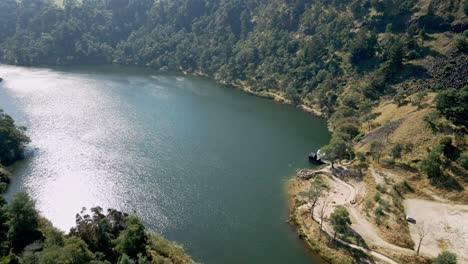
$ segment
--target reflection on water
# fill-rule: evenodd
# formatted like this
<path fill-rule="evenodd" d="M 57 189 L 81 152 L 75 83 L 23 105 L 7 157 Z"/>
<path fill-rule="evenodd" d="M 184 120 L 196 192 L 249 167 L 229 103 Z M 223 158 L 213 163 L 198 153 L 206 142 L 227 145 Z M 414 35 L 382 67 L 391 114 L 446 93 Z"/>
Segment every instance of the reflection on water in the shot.
<path fill-rule="evenodd" d="M 59 228 L 67 231 L 74 222 L 74 216 L 84 206 L 111 207 L 139 215 L 150 228 L 182 243 L 196 258 L 208 263 L 310 263 L 311 259 L 285 223 L 286 211 L 282 186 L 287 177 L 297 168 L 307 166 L 305 154 L 326 142 L 329 136 L 324 122 L 313 119 L 291 107 L 281 106 L 267 100 L 245 95 L 237 91 L 218 86 L 204 79 L 167 75 L 159 75 L 149 70 L 119 67 L 88 67 L 61 69 L 40 69 L 0 66 L 0 75 L 6 80 L 0 86 L 0 105 L 29 129 L 34 155 L 18 165 L 8 195 L 21 190 L 27 191 L 36 199 L 39 210 Z"/>

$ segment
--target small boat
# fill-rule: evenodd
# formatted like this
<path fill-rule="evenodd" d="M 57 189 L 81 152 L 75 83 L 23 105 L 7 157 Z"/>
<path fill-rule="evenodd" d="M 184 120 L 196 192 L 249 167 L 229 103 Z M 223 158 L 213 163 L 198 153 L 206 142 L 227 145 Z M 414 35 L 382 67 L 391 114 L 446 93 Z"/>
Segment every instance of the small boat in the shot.
<path fill-rule="evenodd" d="M 319 152 L 311 152 L 308 156 L 308 158 L 309 162 L 319 165 L 326 164 L 320 160 L 319 156 Z"/>

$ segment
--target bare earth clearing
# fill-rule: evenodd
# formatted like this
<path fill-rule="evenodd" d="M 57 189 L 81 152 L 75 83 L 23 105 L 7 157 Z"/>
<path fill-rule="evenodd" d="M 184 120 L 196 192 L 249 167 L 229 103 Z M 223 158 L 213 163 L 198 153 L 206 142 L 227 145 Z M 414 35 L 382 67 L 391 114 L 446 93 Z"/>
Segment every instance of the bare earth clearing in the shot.
<path fill-rule="evenodd" d="M 427 234 L 422 243 L 421 249 L 421 253 L 435 257 L 443 250 L 448 250 L 458 254 L 459 263 L 468 263 L 468 205 L 457 205 L 445 203 L 416 199 L 407 199 L 405 202 L 405 210 L 416 219 L 417 224 L 410 224 L 411 235 L 414 241 L 418 241 L 419 237 L 417 227 L 419 225 L 424 225 L 427 231 Z"/>

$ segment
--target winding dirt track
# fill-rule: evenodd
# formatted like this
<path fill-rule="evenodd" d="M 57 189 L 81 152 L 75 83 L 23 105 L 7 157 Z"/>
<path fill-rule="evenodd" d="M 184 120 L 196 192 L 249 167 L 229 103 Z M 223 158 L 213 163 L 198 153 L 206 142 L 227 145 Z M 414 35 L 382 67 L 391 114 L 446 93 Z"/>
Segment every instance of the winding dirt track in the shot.
<path fill-rule="evenodd" d="M 352 205 L 349 201 L 356 200 L 358 190 L 352 185 L 343 181 L 337 177 L 333 175 L 329 167 L 320 170 L 324 173 L 331 177 L 333 182 L 335 191 L 333 195 L 330 195 L 333 199 L 334 206 L 329 208 L 326 214 L 329 216 L 335 207 L 339 205 L 345 206 L 350 214 L 352 222 L 351 228 L 361 235 L 366 243 L 378 247 L 387 248 L 393 251 L 400 252 L 406 254 L 414 254 L 414 251 L 391 244 L 383 240 L 378 234 L 376 229 L 359 211 L 356 204 Z M 338 239 L 337 240 L 341 243 L 364 252 L 373 256 L 376 258 L 391 264 L 398 264 L 398 262 L 383 254 L 369 248 L 367 248 Z M 323 229 L 327 234 L 333 237 L 333 230 L 327 222 L 324 222 Z M 319 219 L 319 212 L 318 212 L 320 205 L 323 201 L 319 201 L 319 205 L 314 208 L 314 219 Z M 306 204 L 305 207 L 310 206 Z"/>

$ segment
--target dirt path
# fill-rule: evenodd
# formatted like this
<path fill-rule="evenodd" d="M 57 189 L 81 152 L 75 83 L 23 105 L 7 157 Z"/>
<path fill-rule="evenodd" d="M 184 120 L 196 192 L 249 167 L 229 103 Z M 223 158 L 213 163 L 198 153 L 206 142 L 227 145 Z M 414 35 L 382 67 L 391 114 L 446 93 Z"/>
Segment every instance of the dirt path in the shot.
<path fill-rule="evenodd" d="M 352 204 L 351 201 L 356 201 L 356 198 L 358 191 L 356 187 L 340 179 L 332 174 L 330 167 L 319 170 L 328 175 L 332 184 L 332 192 L 325 198 L 320 200 L 318 205 L 315 207 L 314 212 L 315 219 L 319 219 L 320 204 L 326 199 L 333 205 L 328 207 L 326 214 L 328 218 L 336 206 L 345 206 L 350 214 L 352 222 L 351 228 L 362 236 L 369 248 L 366 248 L 340 240 L 341 243 L 363 251 L 389 263 L 397 263 L 397 262 L 386 256 L 374 250 L 376 248 L 385 248 L 397 252 L 408 254 L 414 254 L 414 251 L 391 244 L 383 240 L 378 234 L 377 230 L 360 212 L 357 204 Z M 324 229 L 329 235 L 333 236 L 333 230 L 326 221 L 324 224 Z M 309 206 L 308 204 L 303 206 Z"/>
<path fill-rule="evenodd" d="M 373 177 L 377 185 L 378 184 L 383 184 L 384 182 L 384 178 L 381 174 L 377 173 L 373 167 L 368 168 L 370 169 L 371 174 Z"/>
<path fill-rule="evenodd" d="M 391 264 L 398 264 L 398 262 L 397 262 L 383 254 L 377 252 L 371 249 L 369 249 L 350 243 L 337 238 L 336 240 L 341 243 L 348 246 L 362 251 L 376 258 L 384 261 Z M 330 228 L 326 222 L 323 226 L 322 230 L 327 233 L 330 237 L 333 237 L 333 229 Z"/>
<path fill-rule="evenodd" d="M 417 224 L 425 223 L 427 230 L 427 234 L 422 243 L 421 247 L 420 254 L 434 257 L 444 250 L 449 250 L 457 254 L 459 259 L 460 263 L 468 263 L 468 205 L 456 205 L 445 202 L 442 198 L 437 201 L 432 201 L 417 199 L 405 199 L 405 210 L 416 219 L 417 225 L 409 224 L 412 239 L 417 243 L 419 239 Z M 414 250 L 400 247 L 387 242 L 379 236 L 377 228 L 371 223 L 360 212 L 358 204 L 352 204 L 351 201 L 355 200 L 362 186 L 350 184 L 333 175 L 331 168 L 328 166 L 319 171 L 329 176 L 329 181 L 332 191 L 325 197 L 331 204 L 327 210 L 326 215 L 328 217 L 336 206 L 342 205 L 346 207 L 350 215 L 352 222 L 351 228 L 358 233 L 370 248 L 366 248 L 340 240 L 340 242 L 354 248 L 359 249 L 377 258 L 392 264 L 397 262 L 375 250 L 379 248 L 387 249 L 397 253 L 411 255 L 416 254 Z M 372 168 L 369 169 L 377 184 L 386 182 L 384 177 Z M 333 230 L 329 224 L 325 221 L 323 230 L 333 237 Z M 314 211 L 315 219 L 319 219 L 319 208 L 323 198 L 316 207 Z M 309 203 L 302 206 L 309 207 Z M 344 168 L 338 165 L 339 170 Z"/>
<path fill-rule="evenodd" d="M 428 233 L 423 240 L 420 252 L 427 255 L 435 257 L 443 250 L 448 250 L 457 254 L 460 263 L 468 263 L 468 205 L 458 205 L 418 199 L 407 199 L 405 202 L 406 211 L 415 218 L 417 224 L 410 224 L 410 229 L 411 235 L 414 241 L 419 241 L 418 226 L 424 226 Z"/>

